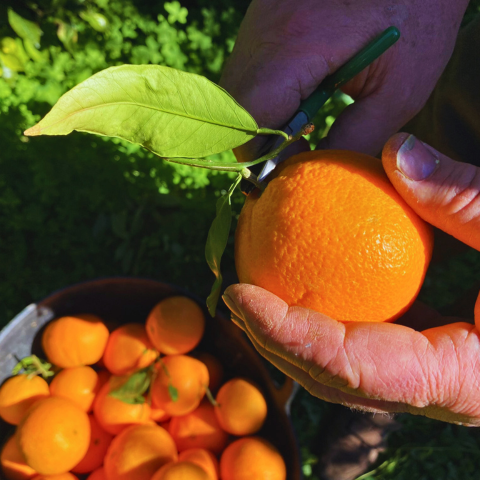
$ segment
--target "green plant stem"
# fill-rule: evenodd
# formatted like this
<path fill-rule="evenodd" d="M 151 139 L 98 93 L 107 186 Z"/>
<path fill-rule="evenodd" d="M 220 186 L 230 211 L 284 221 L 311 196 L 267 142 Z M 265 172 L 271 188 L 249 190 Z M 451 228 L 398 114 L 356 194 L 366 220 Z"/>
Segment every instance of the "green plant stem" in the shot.
<path fill-rule="evenodd" d="M 266 128 L 259 128 L 256 133 L 260 135 L 277 135 L 282 136 L 286 139 L 284 140 L 289 140 L 289 135 L 285 132 L 281 130 L 273 130 Z"/>
<path fill-rule="evenodd" d="M 244 178 L 250 181 L 256 186 L 263 189 L 265 186 L 258 182 L 256 176 L 250 172 L 249 167 L 259 164 L 277 156 L 287 147 L 296 141 L 298 141 L 301 137 L 310 133 L 314 130 L 314 124 L 310 123 L 303 126 L 301 130 L 297 134 L 292 137 L 285 135 L 287 139 L 276 149 L 261 157 L 260 158 L 250 162 L 237 162 L 229 164 L 221 163 L 221 164 L 204 160 L 200 160 L 181 158 L 164 158 L 165 161 L 194 167 L 198 167 L 221 171 L 234 172 L 240 172 Z M 271 130 L 268 132 L 281 132 L 277 131 Z M 269 130 L 267 129 L 258 129 L 261 130 Z"/>

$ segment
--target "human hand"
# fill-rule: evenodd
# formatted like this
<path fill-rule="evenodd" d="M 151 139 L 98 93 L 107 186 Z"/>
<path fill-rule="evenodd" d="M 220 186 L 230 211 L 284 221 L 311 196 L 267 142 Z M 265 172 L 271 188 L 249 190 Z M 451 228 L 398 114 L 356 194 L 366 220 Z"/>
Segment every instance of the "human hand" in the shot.
<path fill-rule="evenodd" d="M 285 0 L 278 2 L 271 0 L 253 0 L 243 21 L 233 53 L 226 66 L 220 83 L 252 114 L 261 127 L 282 128 L 295 112 L 301 101 L 309 96 L 326 76 L 331 74 L 386 28 L 394 24 L 401 32 L 401 38 L 396 44 L 342 89 L 357 101 L 345 109 L 335 122 L 326 139 L 322 141 L 322 148 L 341 148 L 376 155 L 389 137 L 396 132 L 419 111 L 426 101 L 451 55 L 462 17 L 467 5 L 468 0 L 406 0 L 400 3 L 380 0 L 341 1 L 335 0 Z M 249 160 L 257 156 L 266 139 L 260 136 L 235 151 L 239 160 Z M 306 143 L 295 142 L 295 148 L 306 150 Z"/>
<path fill-rule="evenodd" d="M 367 411 L 380 412 L 408 412 L 458 424 L 480 426 L 480 371 L 477 366 L 480 355 L 480 296 L 475 307 L 475 325 L 458 318 L 444 317 L 417 301 L 398 324 L 382 323 L 340 323 L 320 313 L 300 307 L 289 307 L 279 298 L 263 289 L 250 285 L 240 284 L 229 287 L 225 292 L 224 300 L 231 310 L 233 321 L 244 330 L 258 351 L 268 360 L 289 376 L 296 380 L 313 395 L 328 401 Z M 398 192 L 422 218 L 474 248 L 480 251 L 480 168 L 454 161 L 405 134 L 398 134 L 389 140 L 383 151 L 383 164 L 388 176 Z M 425 329 L 421 332 L 407 326 L 421 323 Z M 409 159 L 413 162 L 408 165 L 404 161 Z"/>

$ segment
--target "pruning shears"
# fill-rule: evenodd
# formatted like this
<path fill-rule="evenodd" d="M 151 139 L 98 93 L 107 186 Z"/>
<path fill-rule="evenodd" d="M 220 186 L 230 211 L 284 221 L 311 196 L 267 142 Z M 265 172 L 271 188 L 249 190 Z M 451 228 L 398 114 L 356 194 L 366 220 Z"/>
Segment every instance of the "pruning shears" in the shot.
<path fill-rule="evenodd" d="M 400 37 L 400 31 L 395 27 L 391 26 L 385 30 L 333 74 L 325 78 L 316 90 L 306 99 L 301 103 L 299 108 L 293 117 L 282 130 L 292 136 L 298 133 L 304 125 L 310 122 L 321 108 L 334 93 L 338 89 L 358 74 L 392 46 Z M 278 156 L 274 158 L 266 161 L 258 177 L 258 181 L 263 181 L 274 169 L 281 160 Z M 279 136 L 267 151 L 272 151 L 280 146 L 285 139 Z"/>

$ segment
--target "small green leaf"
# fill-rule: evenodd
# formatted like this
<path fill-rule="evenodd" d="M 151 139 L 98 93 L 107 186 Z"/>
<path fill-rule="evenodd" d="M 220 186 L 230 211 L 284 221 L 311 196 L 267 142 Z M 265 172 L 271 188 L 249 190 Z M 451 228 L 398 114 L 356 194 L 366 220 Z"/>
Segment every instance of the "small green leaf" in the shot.
<path fill-rule="evenodd" d="M 146 392 L 150 385 L 151 379 L 151 368 L 145 368 L 131 375 L 124 384 L 123 384 L 118 388 L 110 392 L 109 395 L 125 403 L 134 404 L 141 404 L 145 402 L 143 395 Z"/>
<path fill-rule="evenodd" d="M 78 34 L 77 29 L 73 26 L 69 24 L 62 21 L 58 21 L 57 36 L 63 44 L 67 51 L 73 54 L 74 47 L 78 40 Z"/>
<path fill-rule="evenodd" d="M 168 392 L 171 399 L 174 402 L 178 401 L 178 397 L 179 397 L 177 388 L 175 387 L 170 383 L 169 382 L 168 388 Z"/>
<path fill-rule="evenodd" d="M 25 49 L 26 52 L 32 61 L 39 63 L 45 63 L 48 59 L 48 50 L 43 51 L 43 52 L 38 50 L 31 41 L 26 39 L 23 42 Z"/>
<path fill-rule="evenodd" d="M 10 25 L 17 35 L 23 39 L 28 40 L 32 42 L 36 48 L 40 48 L 40 39 L 43 32 L 37 24 L 26 19 L 15 13 L 12 9 L 8 9 L 8 20 Z"/>
<path fill-rule="evenodd" d="M 215 275 L 216 279 L 212 287 L 211 292 L 207 299 L 207 305 L 210 315 L 215 316 L 216 307 L 219 299 L 223 279 L 220 266 L 221 258 L 226 247 L 231 225 L 231 196 L 234 190 L 241 180 L 243 175 L 239 174 L 227 193 L 218 199 L 216 206 L 216 216 L 209 230 L 205 250 L 205 254 L 207 262 L 210 268 Z"/>
<path fill-rule="evenodd" d="M 97 12 L 89 11 L 80 11 L 80 17 L 87 22 L 88 22 L 91 27 L 95 30 L 102 33 L 106 31 L 108 27 L 108 21 L 105 16 Z"/>
<path fill-rule="evenodd" d="M 66 135 L 74 130 L 121 138 L 143 146 L 161 157 L 180 158 L 199 158 L 229 150 L 241 145 L 256 136 L 258 127 L 252 116 L 245 110 L 224 90 L 204 77 L 167 67 L 154 65 L 125 65 L 109 68 L 89 78 L 62 96 L 50 112 L 36 125 L 26 131 L 25 135 Z"/>

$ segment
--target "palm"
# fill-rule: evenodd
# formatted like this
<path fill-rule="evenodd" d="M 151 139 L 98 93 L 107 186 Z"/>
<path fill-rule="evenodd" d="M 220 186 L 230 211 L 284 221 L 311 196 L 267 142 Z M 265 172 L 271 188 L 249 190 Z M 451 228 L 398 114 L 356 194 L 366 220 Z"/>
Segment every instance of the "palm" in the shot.
<path fill-rule="evenodd" d="M 281 299 L 258 287 L 240 284 L 227 288 L 226 295 L 234 299 L 240 309 L 233 319 L 247 334 L 259 353 L 285 373 L 296 380 L 313 395 L 328 401 L 374 412 L 408 412 L 455 423 L 480 425 L 480 394 L 477 387 L 480 382 L 480 373 L 475 366 L 480 356 L 480 334 L 474 325 L 455 318 L 444 318 L 420 305 L 410 311 L 410 318 L 415 318 L 415 311 L 423 313 L 421 321 L 450 323 L 419 332 L 405 325 L 378 323 L 355 323 L 343 324 L 314 311 L 298 307 L 289 307 Z"/>

